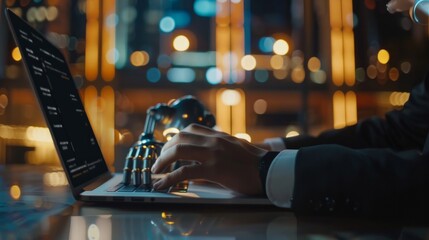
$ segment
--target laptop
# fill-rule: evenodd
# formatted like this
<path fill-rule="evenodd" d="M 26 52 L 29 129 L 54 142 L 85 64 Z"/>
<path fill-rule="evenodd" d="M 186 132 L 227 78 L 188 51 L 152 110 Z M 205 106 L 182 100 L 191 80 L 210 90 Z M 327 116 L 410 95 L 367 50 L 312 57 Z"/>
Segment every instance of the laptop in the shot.
<path fill-rule="evenodd" d="M 124 202 L 155 203 L 211 204 L 233 204 L 272 205 L 267 198 L 243 196 L 212 183 L 202 183 L 190 182 L 186 191 L 171 191 L 167 192 L 147 191 L 139 191 L 138 187 L 122 185 L 122 174 L 110 173 L 99 146 L 67 64 L 61 52 L 42 35 L 10 10 L 6 9 L 5 14 L 14 38 L 20 50 L 25 67 L 33 90 L 36 96 L 53 139 L 60 160 L 75 199 L 82 201 L 99 202 Z"/>

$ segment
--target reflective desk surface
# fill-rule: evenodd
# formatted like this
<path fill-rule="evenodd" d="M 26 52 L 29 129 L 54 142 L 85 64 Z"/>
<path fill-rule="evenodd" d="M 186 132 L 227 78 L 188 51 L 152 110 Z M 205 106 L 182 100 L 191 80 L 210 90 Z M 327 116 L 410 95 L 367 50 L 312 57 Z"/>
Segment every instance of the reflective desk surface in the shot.
<path fill-rule="evenodd" d="M 273 207 L 237 206 L 220 206 L 138 205 L 129 206 L 97 205 L 74 201 L 60 168 L 51 167 L 19 166 L 0 165 L 0 240 L 7 239 L 127 239 L 243 239 L 376 239 L 429 239 L 429 221 L 405 222 L 400 219 L 359 219 L 332 217 L 297 217 L 290 211 Z"/>

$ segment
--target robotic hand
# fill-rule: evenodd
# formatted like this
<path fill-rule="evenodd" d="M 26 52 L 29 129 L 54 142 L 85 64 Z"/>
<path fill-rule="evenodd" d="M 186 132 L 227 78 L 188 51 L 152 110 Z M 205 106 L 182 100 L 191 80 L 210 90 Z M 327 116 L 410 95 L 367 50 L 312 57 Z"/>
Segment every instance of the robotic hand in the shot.
<path fill-rule="evenodd" d="M 165 128 L 163 135 L 168 139 L 192 123 L 196 123 L 210 127 L 215 126 L 215 119 L 213 115 L 205 109 L 205 108 L 197 99 L 192 96 L 185 96 L 176 100 L 169 104 L 158 104 L 148 109 L 144 129 L 139 140 L 131 147 L 125 160 L 125 164 L 123 172 L 123 184 L 128 185 L 131 183 L 136 186 L 143 185 L 144 188 L 151 189 L 151 166 L 156 160 L 164 143 L 156 140 L 154 137 L 154 132 L 157 124 L 162 124 Z M 176 163 L 174 169 L 178 168 L 180 165 Z"/>

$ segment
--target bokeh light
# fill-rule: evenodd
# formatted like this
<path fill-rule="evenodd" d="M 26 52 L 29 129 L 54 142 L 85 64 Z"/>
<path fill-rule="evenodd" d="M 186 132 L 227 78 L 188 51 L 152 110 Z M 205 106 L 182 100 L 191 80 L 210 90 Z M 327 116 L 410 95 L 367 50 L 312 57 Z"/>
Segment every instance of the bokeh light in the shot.
<path fill-rule="evenodd" d="M 260 115 L 266 113 L 268 105 L 267 101 L 263 99 L 259 99 L 255 101 L 253 107 L 255 113 Z"/>
<path fill-rule="evenodd" d="M 250 71 L 255 69 L 256 65 L 256 60 L 254 56 L 250 55 L 245 55 L 241 60 L 241 65 L 244 70 Z"/>
<path fill-rule="evenodd" d="M 8 106 L 9 100 L 7 95 L 5 94 L 0 94 L 0 110 L 3 109 L 4 109 Z"/>
<path fill-rule="evenodd" d="M 190 42 L 188 38 L 187 37 L 183 35 L 180 35 L 176 37 L 175 38 L 173 41 L 173 46 L 175 50 L 180 51 L 184 51 L 188 50 L 190 46 Z"/>
<path fill-rule="evenodd" d="M 311 57 L 308 61 L 308 68 L 311 72 L 315 72 L 319 71 L 321 67 L 321 63 L 319 59 L 316 57 Z"/>
<path fill-rule="evenodd" d="M 218 68 L 214 67 L 210 67 L 207 71 L 206 74 L 206 78 L 209 83 L 213 85 L 214 85 L 218 84 L 222 82 L 222 71 Z"/>
<path fill-rule="evenodd" d="M 399 78 L 399 70 L 396 68 L 394 67 L 390 69 L 389 72 L 389 76 L 390 80 L 395 81 L 397 81 Z"/>
<path fill-rule="evenodd" d="M 145 51 L 136 51 L 132 53 L 130 57 L 130 61 L 132 65 L 137 67 L 142 66 L 144 66 L 148 64 L 150 59 L 149 54 Z"/>
<path fill-rule="evenodd" d="M 400 67 L 402 72 L 406 74 L 408 74 L 411 70 L 411 63 L 407 61 L 403 62 L 402 62 Z"/>
<path fill-rule="evenodd" d="M 170 82 L 177 83 L 189 83 L 194 81 L 196 76 L 194 69 L 190 68 L 170 68 L 167 73 L 167 77 Z"/>
<path fill-rule="evenodd" d="M 168 33 L 172 32 L 175 28 L 176 25 L 174 19 L 172 17 L 166 16 L 161 19 L 159 23 L 159 27 L 162 32 Z"/>
<path fill-rule="evenodd" d="M 365 80 L 366 72 L 365 74 L 365 69 L 363 68 L 357 68 L 355 72 L 356 80 L 356 81 L 360 82 L 364 82 Z"/>
<path fill-rule="evenodd" d="M 146 74 L 147 80 L 152 83 L 156 83 L 159 82 L 159 81 L 161 77 L 161 71 L 160 73 L 159 69 L 155 68 L 152 68 L 148 69 L 148 70 Z"/>
<path fill-rule="evenodd" d="M 399 107 L 403 106 L 409 99 L 410 93 L 406 92 L 392 92 L 389 97 L 389 101 L 392 106 Z"/>
<path fill-rule="evenodd" d="M 282 56 L 276 55 L 275 55 L 270 58 L 270 64 L 272 68 L 277 70 L 282 68 L 284 64 L 284 60 Z"/>
<path fill-rule="evenodd" d="M 240 103 L 241 99 L 241 97 L 240 93 L 236 90 L 230 89 L 226 89 L 228 90 L 223 91 L 221 95 L 221 99 L 224 104 L 230 106 L 234 106 Z"/>
<path fill-rule="evenodd" d="M 263 37 L 259 40 L 258 45 L 260 50 L 265 53 L 271 53 L 273 50 L 273 46 L 275 42 L 275 39 L 271 37 Z"/>
<path fill-rule="evenodd" d="M 292 70 L 292 72 L 291 77 L 293 82 L 298 83 L 302 83 L 304 81 L 305 77 L 305 72 L 303 68 L 301 67 L 297 67 Z"/>
<path fill-rule="evenodd" d="M 388 63 L 390 59 L 390 55 L 388 51 L 384 49 L 383 49 L 379 50 L 379 51 L 377 55 L 377 60 L 382 64 L 386 64 Z"/>
<path fill-rule="evenodd" d="M 312 81 L 313 82 L 317 84 L 322 84 L 326 83 L 326 77 L 327 79 L 326 72 L 322 70 L 319 70 L 315 72 L 311 72 L 310 74 L 310 78 Z"/>
<path fill-rule="evenodd" d="M 266 70 L 256 70 L 254 74 L 255 79 L 257 82 L 264 83 L 268 81 L 269 76 L 269 72 Z"/>
<path fill-rule="evenodd" d="M 285 79 L 288 75 L 288 71 L 287 71 L 283 69 L 279 70 L 275 70 L 273 71 L 273 75 L 276 79 L 281 80 Z"/>
<path fill-rule="evenodd" d="M 217 8 L 216 7 L 216 0 L 196 0 L 194 3 L 194 9 L 195 13 L 199 16 L 206 17 L 212 17 L 216 15 Z"/>
<path fill-rule="evenodd" d="M 18 47 L 15 47 L 12 52 L 12 57 L 16 62 L 17 60 L 17 62 L 21 60 L 22 58 L 20 51 Z"/>
<path fill-rule="evenodd" d="M 371 65 L 367 67 L 367 71 L 366 71 L 368 78 L 373 79 L 375 79 L 377 76 L 377 70 L 376 66 L 372 65 Z"/>
<path fill-rule="evenodd" d="M 289 49 L 289 45 L 285 40 L 281 39 L 280 39 L 276 41 L 275 42 L 273 45 L 273 52 L 278 55 L 286 55 L 288 53 Z"/>
<path fill-rule="evenodd" d="M 21 190 L 19 186 L 17 185 L 12 185 L 10 189 L 10 196 L 15 200 L 19 200 L 21 196 Z"/>

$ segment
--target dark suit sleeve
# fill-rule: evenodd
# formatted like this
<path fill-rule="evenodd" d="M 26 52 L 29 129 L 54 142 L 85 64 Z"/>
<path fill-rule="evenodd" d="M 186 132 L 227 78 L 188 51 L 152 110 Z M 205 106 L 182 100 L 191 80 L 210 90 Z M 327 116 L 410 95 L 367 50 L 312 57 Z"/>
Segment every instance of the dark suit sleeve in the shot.
<path fill-rule="evenodd" d="M 392 111 L 387 113 L 384 118 L 375 117 L 362 121 L 356 125 L 337 130 L 326 131 L 317 137 L 301 136 L 284 139 L 285 144 L 288 149 L 297 149 L 301 147 L 323 144 L 338 144 L 349 147 L 356 148 L 390 148 L 398 150 L 417 149 L 422 149 L 427 135 L 429 131 L 429 73 L 424 80 L 416 87 L 412 91 L 409 100 L 401 110 Z"/>
<path fill-rule="evenodd" d="M 374 216 L 403 216 L 428 215 L 428 204 L 429 186 L 428 182 L 429 170 L 429 155 L 421 155 L 419 151 L 412 151 L 396 152 L 389 149 L 353 149 L 337 145 L 320 145 L 301 148 L 298 152 L 295 169 L 295 186 L 292 207 L 297 214 L 334 214 Z"/>
<path fill-rule="evenodd" d="M 335 214 L 372 216 L 377 215 L 385 216 L 428 215 L 429 201 L 429 157 L 427 153 L 422 153 L 429 127 L 429 75 L 423 82 L 413 89 L 409 100 L 402 110 L 387 113 L 384 119 L 378 118 L 373 118 L 363 121 L 356 125 L 339 130 L 328 131 L 317 137 L 302 137 L 284 140 L 287 148 L 299 148 L 295 164 L 295 180 L 292 207 L 297 214 Z"/>

